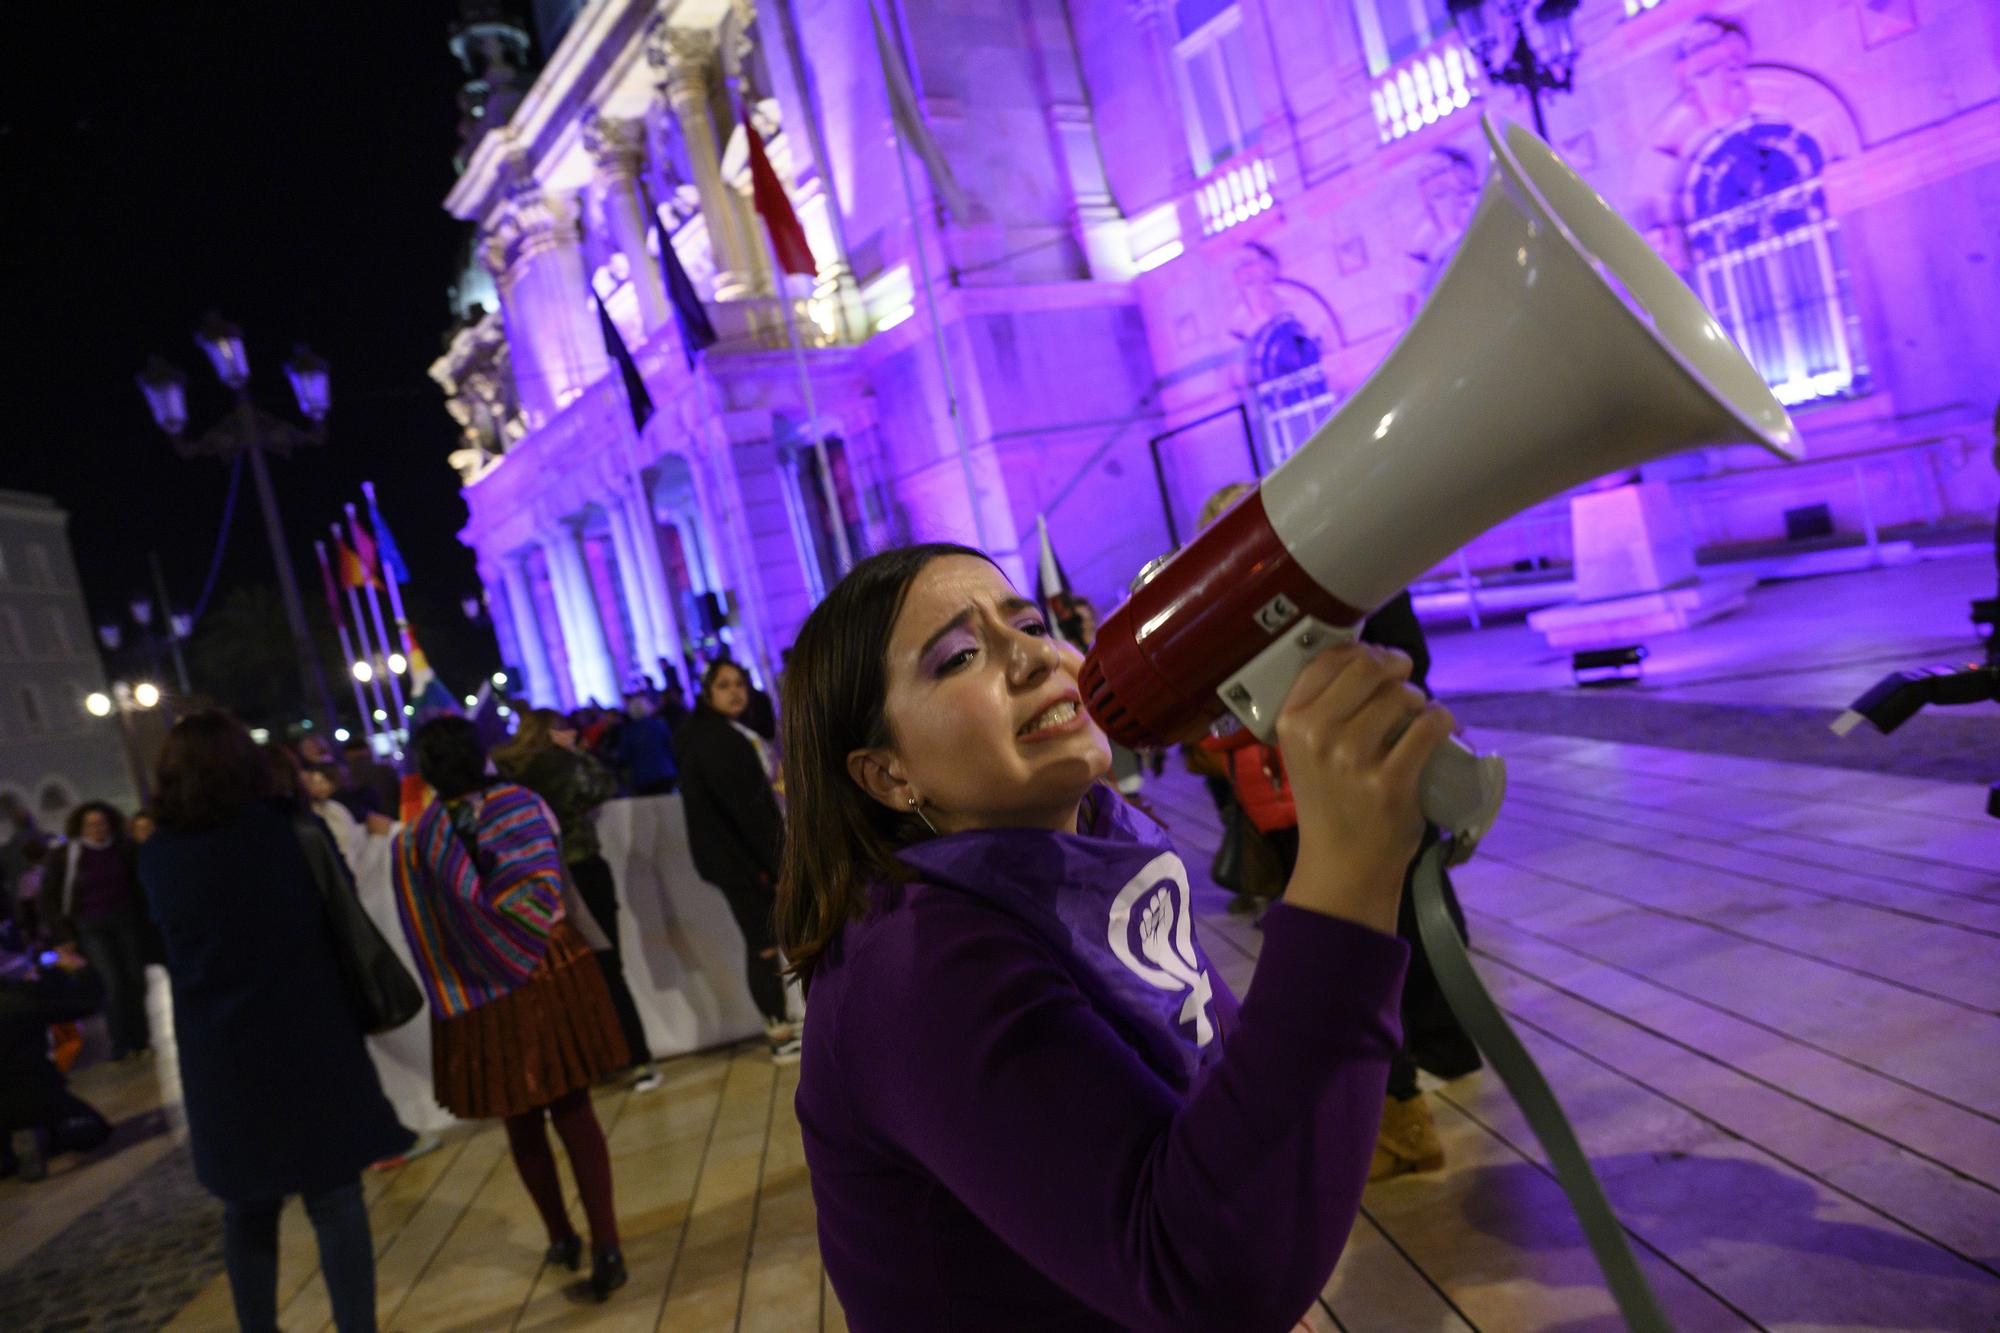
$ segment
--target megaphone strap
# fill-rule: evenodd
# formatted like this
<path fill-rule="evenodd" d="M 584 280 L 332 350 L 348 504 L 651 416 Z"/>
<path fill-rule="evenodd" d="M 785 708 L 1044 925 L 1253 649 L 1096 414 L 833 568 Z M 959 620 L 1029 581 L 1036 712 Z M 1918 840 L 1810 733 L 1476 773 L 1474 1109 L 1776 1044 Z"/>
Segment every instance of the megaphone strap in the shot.
<path fill-rule="evenodd" d="M 1541 1071 L 1475 973 L 1462 940 L 1445 907 L 1442 874 L 1452 844 L 1436 840 L 1425 847 L 1412 887 L 1417 926 L 1435 975 L 1453 1013 L 1497 1073 L 1547 1153 L 1557 1179 L 1579 1221 L 1624 1321 L 1636 1333 L 1672 1333 L 1672 1328 L 1630 1248 L 1624 1228 L 1615 1215 L 1563 1109 Z"/>

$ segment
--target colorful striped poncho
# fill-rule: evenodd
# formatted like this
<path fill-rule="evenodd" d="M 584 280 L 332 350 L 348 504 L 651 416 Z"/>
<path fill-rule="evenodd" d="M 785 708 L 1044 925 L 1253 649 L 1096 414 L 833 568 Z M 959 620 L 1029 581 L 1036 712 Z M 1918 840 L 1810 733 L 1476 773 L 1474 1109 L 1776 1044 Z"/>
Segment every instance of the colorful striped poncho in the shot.
<path fill-rule="evenodd" d="M 500 782 L 463 801 L 433 803 L 397 836 L 394 869 L 398 913 L 435 1017 L 442 1019 L 468 1012 L 521 986 L 540 963 L 552 929 L 563 917 L 563 871 L 554 819 L 540 797 L 518 785 Z M 452 820 L 452 807 L 459 807 L 478 854 L 476 866 Z"/>

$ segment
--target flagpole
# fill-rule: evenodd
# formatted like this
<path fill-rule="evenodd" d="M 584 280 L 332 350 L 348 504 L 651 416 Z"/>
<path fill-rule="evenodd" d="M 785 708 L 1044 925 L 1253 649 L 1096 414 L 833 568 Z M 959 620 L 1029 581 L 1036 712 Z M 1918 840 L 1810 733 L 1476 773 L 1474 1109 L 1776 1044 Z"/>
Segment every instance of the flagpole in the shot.
<path fill-rule="evenodd" d="M 387 568 L 381 557 L 382 544 L 380 536 L 381 523 L 374 482 L 364 480 L 362 488 L 375 530 L 375 550 L 377 567 L 387 587 L 392 616 L 403 644 L 403 652 L 407 661 L 413 657 L 414 642 L 409 630 L 400 596 L 399 584 L 395 572 Z"/>
<path fill-rule="evenodd" d="M 932 328 L 946 399 L 947 410 L 958 449 L 978 544 L 982 550 L 990 550 L 979 492 L 972 466 L 970 443 L 960 414 L 948 347 L 934 292 L 921 221 L 908 162 L 903 130 L 892 113 L 890 120 L 895 129 L 899 171 L 912 231 L 912 245 L 916 254 L 926 308 Z M 871 16 L 880 34 L 881 21 L 871 2 Z M 887 54 L 878 40 L 878 51 L 886 60 Z M 890 74 L 884 66 L 885 88 Z"/>
<path fill-rule="evenodd" d="M 853 568 L 854 560 L 819 421 L 813 387 L 786 284 L 788 273 L 782 263 L 768 220 L 762 220 L 766 255 L 771 267 L 773 289 L 786 331 L 808 419 L 807 429 L 821 486 L 825 493 L 839 569 L 843 575 Z M 741 101 L 734 79 L 730 83 L 730 99 L 748 137 L 758 133 Z"/>
<path fill-rule="evenodd" d="M 650 494 L 639 455 L 644 446 L 643 427 L 633 387 L 645 397 L 647 422 L 656 410 L 637 364 L 618 331 L 600 294 L 592 290 L 608 352 L 618 361 L 630 430 L 619 432 L 619 448 L 636 508 L 626 529 L 635 563 L 630 576 L 637 581 L 645 624 L 635 622 L 634 630 L 648 640 L 644 653 L 634 653 L 639 676 L 650 683 L 653 667 L 680 654 L 678 618 L 668 601 L 663 569 L 656 581 L 654 574 L 658 540 Z M 657 223 L 657 215 L 641 182 L 641 202 Z M 671 238 L 661 226 L 659 242 L 671 252 Z M 642 549 L 650 542 L 653 551 Z M 657 589 L 647 586 L 658 581 Z M 606 516 L 615 523 L 616 515 Z"/>
<path fill-rule="evenodd" d="M 361 681 L 353 675 L 351 667 L 354 660 L 351 639 L 345 620 L 340 614 L 338 601 L 334 591 L 335 583 L 324 542 L 316 540 L 314 546 L 323 577 L 324 588 L 329 602 L 329 609 L 336 628 L 342 654 L 354 692 L 360 724 L 365 734 L 372 736 L 375 730 Z"/>
<path fill-rule="evenodd" d="M 704 421 L 713 423 L 712 428 L 721 426 L 721 420 L 713 405 L 707 380 L 706 358 L 704 354 L 692 373 L 698 397 L 697 408 Z M 745 626 L 754 642 L 749 646 L 762 668 L 762 674 L 767 682 L 774 679 L 774 665 L 762 630 L 761 617 L 746 617 Z M 740 523 L 732 520 L 728 525 L 735 559 L 740 575 L 746 579 L 752 566 L 753 554 L 745 547 Z M 728 442 L 725 432 L 721 447 L 726 461 Z M 710 449 L 716 447 L 711 438 Z"/>
<path fill-rule="evenodd" d="M 387 660 L 390 642 L 384 621 L 379 593 L 381 579 L 364 563 L 362 572 L 368 584 L 368 602 L 378 642 L 386 649 L 383 665 L 393 706 L 390 715 L 390 737 L 398 759 L 404 757 L 400 737 L 407 721 L 401 678 L 393 669 Z M 351 502 L 343 506 L 353 538 L 357 559 L 362 548 L 360 527 L 356 508 Z M 376 552 L 375 569 L 380 570 L 379 552 Z"/>
<path fill-rule="evenodd" d="M 366 619 L 363 613 L 359 597 L 358 585 L 346 583 L 343 577 L 342 582 L 345 588 L 357 637 L 361 644 L 361 661 L 378 657 L 378 651 L 369 638 Z M 375 709 L 388 718 L 388 703 L 381 677 L 387 672 L 386 655 L 380 655 L 379 669 L 371 662 L 370 686 L 375 702 Z M 369 715 L 372 731 L 386 731 L 392 752 L 400 756 L 400 747 L 396 740 L 393 728 L 374 728 L 372 711 Z M 338 549 L 344 550 L 347 539 L 337 522 L 330 526 Z M 357 554 L 355 560 L 357 569 L 360 568 Z"/>

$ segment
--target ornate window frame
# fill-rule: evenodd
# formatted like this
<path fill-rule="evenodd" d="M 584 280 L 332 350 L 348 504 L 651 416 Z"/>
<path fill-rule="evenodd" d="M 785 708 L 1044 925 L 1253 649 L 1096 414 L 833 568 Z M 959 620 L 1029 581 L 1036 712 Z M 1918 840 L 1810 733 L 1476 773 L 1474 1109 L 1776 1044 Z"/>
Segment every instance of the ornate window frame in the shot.
<path fill-rule="evenodd" d="M 1793 123 L 1754 113 L 1712 134 L 1691 157 L 1682 189 L 1681 210 L 1690 283 L 1788 408 L 1867 393 L 1869 376 L 1839 223 L 1828 211 L 1823 176 L 1826 154 L 1816 140 Z"/>

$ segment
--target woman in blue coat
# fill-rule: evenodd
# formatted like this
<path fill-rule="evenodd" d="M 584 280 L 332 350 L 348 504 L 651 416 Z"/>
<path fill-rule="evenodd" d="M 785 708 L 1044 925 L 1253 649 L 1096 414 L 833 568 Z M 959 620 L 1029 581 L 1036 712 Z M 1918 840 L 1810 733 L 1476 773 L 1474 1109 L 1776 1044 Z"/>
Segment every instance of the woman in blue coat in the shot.
<path fill-rule="evenodd" d="M 239 1324 L 247 1332 L 276 1329 L 277 1221 L 285 1197 L 300 1194 L 313 1227 L 339 1333 L 375 1329 L 373 1253 L 358 1174 L 369 1164 L 408 1148 L 414 1137 L 398 1121 L 382 1091 L 343 991 L 321 901 L 299 840 L 325 831 L 274 792 L 269 767 L 241 724 L 223 712 L 208 709 L 178 721 L 163 748 L 158 771 L 158 831 L 140 851 L 140 873 L 154 917 L 163 932 L 173 993 L 176 1035 L 194 1168 L 200 1183 L 225 1202 L 225 1257 Z"/>

